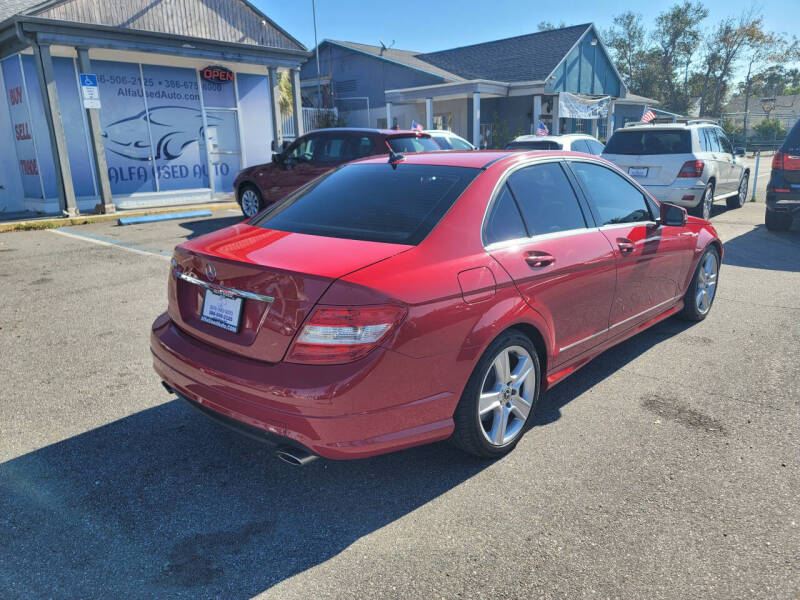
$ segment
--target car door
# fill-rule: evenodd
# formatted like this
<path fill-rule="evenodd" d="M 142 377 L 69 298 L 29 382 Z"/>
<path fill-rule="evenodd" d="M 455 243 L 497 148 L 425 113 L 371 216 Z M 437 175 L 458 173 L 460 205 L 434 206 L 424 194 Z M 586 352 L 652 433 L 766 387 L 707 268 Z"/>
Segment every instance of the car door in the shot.
<path fill-rule="evenodd" d="M 560 161 L 550 161 L 526 166 L 513 171 L 501 187 L 492 204 L 484 233 L 487 250 L 510 275 L 524 299 L 550 323 L 555 341 L 555 366 L 562 364 L 605 340 L 609 312 L 615 289 L 615 258 L 612 246 L 592 222 L 586 206 L 581 203 Z"/>
<path fill-rule="evenodd" d="M 617 263 L 617 285 L 608 323 L 612 337 L 643 322 L 665 310 L 679 298 L 694 245 L 685 228 L 659 227 L 654 213 L 657 205 L 647 199 L 643 191 L 619 172 L 605 165 L 575 159 L 568 162 L 586 196 L 601 232 L 613 247 Z"/>
<path fill-rule="evenodd" d="M 715 127 L 709 127 L 707 130 L 711 152 L 711 156 L 714 163 L 714 169 L 716 177 L 714 196 L 719 196 L 730 192 L 730 164 L 725 155 L 720 135 L 721 131 Z"/>
<path fill-rule="evenodd" d="M 717 128 L 717 133 L 720 143 L 721 151 L 721 162 L 724 166 L 726 182 L 725 183 L 725 193 L 737 192 L 740 178 L 743 168 L 737 161 L 732 144 L 725 134 L 723 130 Z"/>

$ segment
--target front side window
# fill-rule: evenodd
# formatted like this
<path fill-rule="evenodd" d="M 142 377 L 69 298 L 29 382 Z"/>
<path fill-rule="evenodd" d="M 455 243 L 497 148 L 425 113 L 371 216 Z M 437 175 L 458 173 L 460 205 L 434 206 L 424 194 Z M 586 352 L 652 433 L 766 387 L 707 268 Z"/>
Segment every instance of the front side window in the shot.
<path fill-rule="evenodd" d="M 598 165 L 574 160 L 570 164 L 599 218 L 600 225 L 643 222 L 652 220 L 650 210 L 642 192 L 620 175 L 608 168 Z"/>
<path fill-rule="evenodd" d="M 355 163 L 335 170 L 290 195 L 256 220 L 253 225 L 275 230 L 330 237 L 391 243 L 416 245 L 428 234 L 480 171 L 472 168 L 431 165 L 398 164 L 393 166 L 385 163 L 373 164 Z"/>
<path fill-rule="evenodd" d="M 438 151 L 441 149 L 435 141 L 431 137 L 410 136 L 406 137 L 392 137 L 387 140 L 389 145 L 394 152 L 401 153 L 410 153 L 419 152 Z"/>
<path fill-rule="evenodd" d="M 488 218 L 484 233 L 484 240 L 487 245 L 494 243 L 528 237 L 527 233 L 516 203 L 506 183 L 495 200 Z"/>
<path fill-rule="evenodd" d="M 309 162 L 314 158 L 314 154 L 318 145 L 319 140 L 319 136 L 306 136 L 295 142 L 286 152 L 286 158 L 288 158 L 298 162 Z"/>
<path fill-rule="evenodd" d="M 718 139 L 720 143 L 721 151 L 733 155 L 733 149 L 732 145 L 730 141 L 725 134 L 721 130 L 717 130 Z"/>
<path fill-rule="evenodd" d="M 352 146 L 352 150 L 351 154 L 353 159 L 368 156 L 374 153 L 375 144 L 372 138 L 368 136 L 359 136 L 351 139 Z"/>
<path fill-rule="evenodd" d="M 453 149 L 460 150 L 471 150 L 473 149 L 472 145 L 465 141 L 461 139 L 457 138 L 450 138 L 449 141 Z"/>
<path fill-rule="evenodd" d="M 603 144 L 595 140 L 585 140 L 591 154 L 598 156 L 603 152 L 604 148 Z"/>
<path fill-rule="evenodd" d="M 516 199 L 527 227 L 531 235 L 538 235 L 583 228 L 587 226 L 576 195 L 561 165 L 556 161 L 522 168 L 512 173 L 508 180 L 508 186 Z"/>

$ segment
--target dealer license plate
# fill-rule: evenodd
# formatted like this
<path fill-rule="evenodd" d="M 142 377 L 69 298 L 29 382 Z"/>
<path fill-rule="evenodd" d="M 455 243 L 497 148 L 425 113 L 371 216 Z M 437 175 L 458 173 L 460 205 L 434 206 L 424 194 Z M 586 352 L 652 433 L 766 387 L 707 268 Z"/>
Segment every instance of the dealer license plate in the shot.
<path fill-rule="evenodd" d="M 649 169 L 645 167 L 630 167 L 629 170 L 629 174 L 633 177 L 647 177 Z"/>
<path fill-rule="evenodd" d="M 240 324 L 243 298 L 230 296 L 217 292 L 213 290 L 207 289 L 205 293 L 201 316 L 202 321 L 227 330 L 233 332 L 238 332 Z"/>

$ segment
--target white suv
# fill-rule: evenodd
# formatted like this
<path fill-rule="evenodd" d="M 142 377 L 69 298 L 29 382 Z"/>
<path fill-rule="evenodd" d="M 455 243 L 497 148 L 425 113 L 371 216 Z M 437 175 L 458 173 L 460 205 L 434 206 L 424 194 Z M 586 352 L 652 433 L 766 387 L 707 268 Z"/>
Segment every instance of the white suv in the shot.
<path fill-rule="evenodd" d="M 517 137 L 506 145 L 505 149 L 518 150 L 560 150 L 580 152 L 595 155 L 600 155 L 603 150 L 603 144 L 593 137 L 585 134 L 563 134 L 561 135 L 550 135 L 546 136 L 530 135 L 523 135 Z"/>
<path fill-rule="evenodd" d="M 707 220 L 710 216 L 714 200 L 726 199 L 729 208 L 740 208 L 746 200 L 749 175 L 749 168 L 739 161 L 731 143 L 721 128 L 712 121 L 696 120 L 683 123 L 655 124 L 636 124 L 615 131 L 607 143 L 602 156 L 625 171 L 639 182 L 658 200 L 686 207 L 693 214 Z"/>

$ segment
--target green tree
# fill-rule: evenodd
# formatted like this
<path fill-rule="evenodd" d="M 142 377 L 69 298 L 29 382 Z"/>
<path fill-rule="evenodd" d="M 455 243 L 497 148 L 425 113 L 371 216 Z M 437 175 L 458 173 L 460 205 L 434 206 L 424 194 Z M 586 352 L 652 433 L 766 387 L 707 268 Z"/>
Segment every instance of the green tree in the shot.
<path fill-rule="evenodd" d="M 557 29 L 565 28 L 566 26 L 565 22 L 561 21 L 558 25 L 548 21 L 542 21 L 537 24 L 537 30 L 541 32 L 542 31 L 547 31 Z"/>
<path fill-rule="evenodd" d="M 782 123 L 777 119 L 765 119 L 757 123 L 753 128 L 757 138 L 766 142 L 778 141 L 784 139 L 786 135 L 786 129 Z"/>
<path fill-rule="evenodd" d="M 290 76 L 288 72 L 284 71 L 279 73 L 278 79 L 279 97 L 279 105 L 282 113 L 290 115 L 293 114 L 293 94 Z"/>

